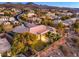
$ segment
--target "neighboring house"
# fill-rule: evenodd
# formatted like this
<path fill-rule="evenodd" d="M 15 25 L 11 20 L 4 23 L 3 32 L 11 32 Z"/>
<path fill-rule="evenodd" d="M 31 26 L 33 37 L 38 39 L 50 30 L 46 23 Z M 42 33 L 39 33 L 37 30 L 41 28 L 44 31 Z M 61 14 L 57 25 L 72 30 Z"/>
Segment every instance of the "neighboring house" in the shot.
<path fill-rule="evenodd" d="M 55 13 L 48 12 L 46 15 L 47 16 L 51 19 L 57 18 L 57 15 L 56 17 Z"/>
<path fill-rule="evenodd" d="M 15 21 L 15 18 L 14 17 L 10 17 L 9 20 L 10 21 Z"/>
<path fill-rule="evenodd" d="M 4 23 L 2 22 L 11 21 L 11 22 L 15 21 L 15 18 L 14 17 L 10 17 L 4 16 L 6 17 L 1 17 L 0 20 L 0 24 Z"/>
<path fill-rule="evenodd" d="M 32 17 L 37 15 L 35 13 L 31 13 L 31 12 L 27 14 L 28 17 Z"/>
<path fill-rule="evenodd" d="M 68 10 L 61 10 L 65 13 L 68 13 Z"/>
<path fill-rule="evenodd" d="M 77 12 L 76 15 L 79 16 L 79 12 Z"/>
<path fill-rule="evenodd" d="M 0 15 L 4 15 L 4 12 L 0 12 Z"/>
<path fill-rule="evenodd" d="M 1 17 L 3 18 L 0 18 L 0 24 L 1 24 L 6 21 L 8 21 L 9 18 L 5 17 Z"/>
<path fill-rule="evenodd" d="M 59 15 L 64 16 L 72 16 L 74 14 L 69 12 L 66 13 L 64 12 Z"/>
<path fill-rule="evenodd" d="M 11 10 L 15 12 L 20 12 L 20 10 L 18 9 L 12 8 Z"/>
<path fill-rule="evenodd" d="M 4 22 L 3 25 L 2 25 L 4 30 L 8 32 L 12 30 L 13 28 L 13 24 L 12 26 L 11 22 Z"/>
<path fill-rule="evenodd" d="M 65 26 L 69 26 L 75 23 L 76 19 L 77 18 L 73 18 L 63 21 L 63 23 Z"/>
<path fill-rule="evenodd" d="M 2 38 L 3 34 L 0 34 L 0 55 L 4 53 L 9 51 L 11 46 L 10 45 L 6 37 L 5 36 L 3 37 Z"/>
<path fill-rule="evenodd" d="M 63 21 L 61 20 L 54 20 L 54 24 L 56 25 L 61 22 Z"/>
<path fill-rule="evenodd" d="M 21 23 L 19 21 L 18 21 L 11 22 L 15 25 L 19 25 Z"/>
<path fill-rule="evenodd" d="M 72 16 L 73 14 L 74 13 L 69 13 L 71 12 L 65 14 L 68 16 Z"/>
<path fill-rule="evenodd" d="M 14 27 L 12 31 L 18 33 L 23 33 L 28 31 L 28 27 L 27 29 L 24 25 L 19 25 L 21 26 L 16 26 L 15 29 Z"/>
<path fill-rule="evenodd" d="M 47 17 L 44 15 L 39 17 L 45 19 Z"/>
<path fill-rule="evenodd" d="M 52 17 L 50 16 L 55 16 L 55 13 L 48 12 L 46 15 Z"/>
<path fill-rule="evenodd" d="M 40 23 L 42 19 L 41 19 L 37 17 L 32 17 L 27 19 L 30 20 L 37 23 Z M 36 22 L 36 21 L 37 21 L 38 22 Z"/>

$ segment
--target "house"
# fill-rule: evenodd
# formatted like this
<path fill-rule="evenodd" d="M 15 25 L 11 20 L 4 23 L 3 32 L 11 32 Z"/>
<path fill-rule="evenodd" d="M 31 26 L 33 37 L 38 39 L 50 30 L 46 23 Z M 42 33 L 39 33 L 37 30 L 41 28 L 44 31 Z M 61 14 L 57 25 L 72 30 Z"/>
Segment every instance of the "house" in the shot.
<path fill-rule="evenodd" d="M 46 15 L 52 17 L 50 16 L 55 16 L 55 13 L 48 12 Z"/>
<path fill-rule="evenodd" d="M 54 14 L 56 13 L 54 13 L 49 12 L 45 15 L 51 19 L 57 18 L 58 17 Z"/>
<path fill-rule="evenodd" d="M 19 26 L 16 26 L 13 30 L 13 32 L 21 33 L 28 32 L 38 35 L 36 34 L 43 34 L 49 31 L 47 27 L 48 26 L 42 25 L 37 25 L 29 23 L 26 25 L 26 28 L 23 24 Z"/>
<path fill-rule="evenodd" d="M 13 23 L 16 21 L 14 17 L 10 17 L 4 16 L 6 17 L 1 17 L 0 20 L 0 24 L 4 23 L 5 21 L 5 23 L 9 21 Z"/>
<path fill-rule="evenodd" d="M 68 16 L 72 16 L 74 14 L 69 12 L 65 14 Z"/>
<path fill-rule="evenodd" d="M 1 17 L 0 20 L 0 24 L 2 24 L 4 22 L 9 20 L 9 18 L 7 17 Z"/>
<path fill-rule="evenodd" d="M 12 23 L 17 26 L 18 25 L 20 25 L 20 22 L 19 21 L 16 21 L 12 22 Z"/>
<path fill-rule="evenodd" d="M 28 17 L 32 17 L 37 15 L 36 14 L 31 12 L 27 14 Z"/>
<path fill-rule="evenodd" d="M 40 23 L 42 19 L 41 19 L 37 17 L 31 17 L 27 19 L 33 22 Z"/>
<path fill-rule="evenodd" d="M 3 23 L 3 29 L 8 32 L 12 30 L 13 28 L 13 24 L 12 26 L 11 22 L 7 22 L 9 21 Z"/>
<path fill-rule="evenodd" d="M 4 12 L 0 12 L 0 15 L 4 15 Z"/>
<path fill-rule="evenodd" d="M 44 42 L 48 42 L 48 39 L 45 35 L 45 33 L 49 32 L 49 28 L 48 30 L 47 26 L 43 25 L 38 25 L 34 27 L 31 27 L 29 30 L 30 33 L 37 35 L 38 39 L 36 40 L 40 40 Z"/>
<path fill-rule="evenodd" d="M 38 25 L 34 27 L 31 27 L 29 31 L 29 32 L 35 34 L 43 34 L 49 31 L 45 25 Z"/>
<path fill-rule="evenodd" d="M 21 10 L 20 9 L 12 8 L 9 10 L 16 12 L 21 12 Z"/>
<path fill-rule="evenodd" d="M 15 21 L 15 18 L 14 17 L 10 17 L 9 20 L 10 21 Z"/>
<path fill-rule="evenodd" d="M 68 12 L 66 13 L 64 12 L 59 14 L 62 16 L 72 16 L 73 14 L 74 13 Z"/>
<path fill-rule="evenodd" d="M 54 24 L 56 25 L 61 22 L 63 21 L 61 20 L 54 20 Z"/>
<path fill-rule="evenodd" d="M 34 34 L 38 36 L 38 40 L 40 40 L 40 39 L 45 42 L 47 42 L 47 40 L 45 36 L 45 32 L 46 33 L 50 31 L 54 32 L 55 34 L 56 32 L 55 28 L 53 31 L 53 28 L 45 26 L 46 25 L 37 25 L 29 23 L 28 22 L 26 28 L 24 25 L 18 26 L 13 29 L 13 32 L 21 33 L 28 32 Z"/>
<path fill-rule="evenodd" d="M 77 18 L 73 18 L 63 21 L 63 23 L 65 26 L 69 26 L 75 23 L 76 19 Z"/>
<path fill-rule="evenodd" d="M 23 24 L 19 26 L 16 26 L 15 29 L 14 27 L 12 31 L 18 33 L 23 33 L 28 31 L 28 27 L 27 29 Z"/>
<path fill-rule="evenodd" d="M 77 12 L 76 15 L 79 16 L 79 12 Z"/>
<path fill-rule="evenodd" d="M 61 10 L 65 13 L 68 13 L 68 10 Z"/>

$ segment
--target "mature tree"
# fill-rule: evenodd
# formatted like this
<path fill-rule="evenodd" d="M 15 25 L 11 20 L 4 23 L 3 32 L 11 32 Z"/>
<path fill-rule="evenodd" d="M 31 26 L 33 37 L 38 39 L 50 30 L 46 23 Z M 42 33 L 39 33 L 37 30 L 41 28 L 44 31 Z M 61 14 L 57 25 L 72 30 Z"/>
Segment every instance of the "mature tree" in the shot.
<path fill-rule="evenodd" d="M 76 21 L 74 25 L 72 26 L 74 26 L 74 30 L 77 32 L 79 32 L 79 21 Z"/>
<path fill-rule="evenodd" d="M 58 23 L 57 27 L 57 31 L 62 34 L 64 34 L 64 26 L 62 22 Z"/>
<path fill-rule="evenodd" d="M 3 32 L 3 28 L 1 24 L 0 27 L 0 33 Z"/>
<path fill-rule="evenodd" d="M 9 16 L 9 17 L 13 16 L 10 11 L 5 11 L 4 14 L 4 16 Z"/>
<path fill-rule="evenodd" d="M 31 46 L 33 50 L 40 51 L 44 49 L 47 45 L 46 43 L 39 40 L 36 40 L 36 42 L 35 40 Z"/>
<path fill-rule="evenodd" d="M 62 20 L 70 19 L 72 17 L 68 16 L 62 16 L 61 19 Z"/>
<path fill-rule="evenodd" d="M 13 24 L 3 24 L 2 26 L 4 31 L 8 32 L 12 30 L 13 28 Z"/>
<path fill-rule="evenodd" d="M 47 32 L 49 33 L 46 33 L 46 37 L 48 37 L 50 41 L 51 44 L 53 42 L 56 41 L 62 37 L 58 34 L 55 34 L 51 32 Z"/>
<path fill-rule="evenodd" d="M 58 23 L 58 24 L 57 28 L 62 29 L 60 28 L 64 28 L 64 26 L 62 22 Z"/>
<path fill-rule="evenodd" d="M 34 34 L 26 32 L 27 33 L 24 33 L 22 34 L 26 41 L 28 41 L 28 44 L 32 44 L 34 40 L 38 39 L 36 38 L 38 37 Z"/>
<path fill-rule="evenodd" d="M 49 26 L 53 26 L 53 20 L 49 19 L 42 19 L 41 22 L 41 24 Z"/>
<path fill-rule="evenodd" d="M 20 16 L 20 19 L 23 21 L 27 21 L 27 17 L 28 19 L 27 14 L 24 14 Z"/>
<path fill-rule="evenodd" d="M 49 32 L 45 34 L 46 36 L 47 37 L 48 37 L 50 43 L 53 42 L 52 34 L 53 33 Z"/>
<path fill-rule="evenodd" d="M 23 37 L 19 34 L 18 34 L 14 37 L 11 50 L 11 56 L 15 56 L 20 53 L 22 53 L 28 50 L 28 46 L 26 46 L 22 40 L 24 40 L 24 38 L 21 38 Z"/>
<path fill-rule="evenodd" d="M 11 51 L 11 55 L 14 56 L 18 55 L 17 54 L 26 52 L 31 44 L 33 43 L 33 41 L 37 39 L 36 35 L 26 32 L 27 33 L 20 34 L 16 34 L 13 40 Z M 31 48 L 31 47 L 30 46 L 30 48 Z"/>

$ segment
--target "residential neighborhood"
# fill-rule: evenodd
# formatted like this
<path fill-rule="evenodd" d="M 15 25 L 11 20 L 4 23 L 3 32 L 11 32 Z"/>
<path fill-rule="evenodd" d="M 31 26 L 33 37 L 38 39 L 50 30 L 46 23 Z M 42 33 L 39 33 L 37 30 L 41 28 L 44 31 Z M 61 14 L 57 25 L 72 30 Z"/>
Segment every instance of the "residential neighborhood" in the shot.
<path fill-rule="evenodd" d="M 6 2 L 7 3 L 0 4 L 0 57 L 79 57 L 79 8 L 78 10 L 76 9 L 64 7 L 59 7 L 43 5 L 39 5 L 32 2 L 29 2 L 25 4 L 14 3 Z"/>

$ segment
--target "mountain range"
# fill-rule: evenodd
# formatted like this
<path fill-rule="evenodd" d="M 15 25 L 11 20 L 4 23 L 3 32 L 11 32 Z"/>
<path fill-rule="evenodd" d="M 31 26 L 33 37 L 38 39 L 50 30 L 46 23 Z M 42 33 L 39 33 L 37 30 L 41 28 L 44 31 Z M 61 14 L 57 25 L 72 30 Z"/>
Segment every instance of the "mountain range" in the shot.
<path fill-rule="evenodd" d="M 16 3 L 6 2 L 7 3 L 0 4 L 0 7 L 11 8 L 16 8 L 21 9 L 25 8 L 36 9 L 56 9 L 60 10 L 58 9 L 67 10 L 71 10 L 75 12 L 79 12 L 79 8 L 74 8 L 62 7 L 53 6 L 43 5 L 39 5 L 32 2 L 29 2 L 25 4 L 20 3 Z"/>

